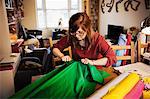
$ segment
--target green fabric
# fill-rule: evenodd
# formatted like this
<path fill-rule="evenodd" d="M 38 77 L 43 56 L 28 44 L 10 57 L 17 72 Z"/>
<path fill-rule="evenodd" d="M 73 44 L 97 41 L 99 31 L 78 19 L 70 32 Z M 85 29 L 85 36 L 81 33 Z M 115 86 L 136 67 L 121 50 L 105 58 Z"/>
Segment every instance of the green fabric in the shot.
<path fill-rule="evenodd" d="M 9 98 L 20 98 L 18 99 L 27 98 L 46 98 L 56 99 L 58 98 L 65 99 L 72 98 L 70 99 L 77 98 L 83 98 L 87 97 L 92 94 L 95 90 L 95 87 L 97 83 L 103 83 L 104 79 L 105 78 L 109 76 L 109 74 L 104 71 L 101 71 L 97 70 L 95 66 L 87 65 L 83 64 L 80 62 L 74 61 L 72 61 L 67 63 L 63 66 L 54 70 L 51 72 L 45 75 L 41 78 L 37 80 L 31 84 L 21 90 Z"/>

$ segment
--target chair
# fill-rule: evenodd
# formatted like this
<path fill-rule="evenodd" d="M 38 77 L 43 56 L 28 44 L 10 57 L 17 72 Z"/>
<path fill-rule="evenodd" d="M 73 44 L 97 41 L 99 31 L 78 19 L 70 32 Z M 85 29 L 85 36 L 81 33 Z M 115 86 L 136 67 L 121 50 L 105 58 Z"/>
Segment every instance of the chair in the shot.
<path fill-rule="evenodd" d="M 29 53 L 27 53 L 22 57 L 17 71 L 15 77 L 15 90 L 16 92 L 23 88 L 29 84 L 30 84 L 32 80 L 31 81 L 32 77 L 39 75 L 42 75 L 47 73 L 52 70 L 51 63 L 50 65 L 51 56 L 48 52 L 46 48 L 36 48 L 38 49 L 34 49 L 33 52 Z"/>
<path fill-rule="evenodd" d="M 142 40 L 138 39 L 138 45 L 137 50 L 138 54 L 137 55 L 139 56 L 137 56 L 139 63 L 141 61 L 144 53 L 147 52 L 148 52 L 148 48 L 150 48 L 150 42 L 145 43 L 141 43 L 141 41 Z"/>
<path fill-rule="evenodd" d="M 134 63 L 134 42 L 131 42 L 131 45 L 123 46 L 115 45 L 111 45 L 111 47 L 114 51 L 117 50 L 131 50 L 131 54 L 126 56 L 116 56 L 117 58 L 117 60 L 131 60 L 131 63 Z"/>
<path fill-rule="evenodd" d="M 51 53 L 48 53 L 48 49 L 46 48 L 35 48 L 37 49 L 33 49 L 32 52 L 28 53 L 25 53 L 21 59 L 19 67 L 18 71 L 19 70 L 29 70 L 33 71 L 33 76 L 38 75 L 44 74 L 48 72 L 52 69 L 51 64 Z"/>
<path fill-rule="evenodd" d="M 53 55 L 52 56 L 52 62 L 53 66 L 57 68 L 56 63 L 56 62 L 60 62 L 62 60 L 60 58 Z M 72 59 L 72 55 L 71 46 L 68 47 L 63 50 L 63 52 L 68 52 L 69 55 Z M 52 37 L 49 37 L 50 48 L 52 48 L 54 43 L 55 43 L 59 40 L 52 40 Z"/>

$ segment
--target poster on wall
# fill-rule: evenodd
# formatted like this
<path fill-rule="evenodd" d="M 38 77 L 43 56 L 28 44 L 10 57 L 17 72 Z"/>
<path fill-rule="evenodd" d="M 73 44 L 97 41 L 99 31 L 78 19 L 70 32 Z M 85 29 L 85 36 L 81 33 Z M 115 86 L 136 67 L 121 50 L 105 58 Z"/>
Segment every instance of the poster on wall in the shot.
<path fill-rule="evenodd" d="M 119 7 L 117 6 L 121 5 L 121 2 L 123 4 L 124 8 L 125 11 L 129 11 L 129 9 L 131 9 L 135 11 L 137 11 L 141 3 L 140 0 L 118 0 L 116 3 L 115 0 L 111 0 L 109 3 L 107 0 L 102 0 L 101 5 L 101 10 L 103 14 L 105 13 L 105 9 L 108 8 L 108 12 L 111 12 L 114 5 L 116 9 L 116 12 L 119 12 L 118 8 L 119 10 Z M 150 0 L 146 0 L 149 2 L 150 4 Z"/>

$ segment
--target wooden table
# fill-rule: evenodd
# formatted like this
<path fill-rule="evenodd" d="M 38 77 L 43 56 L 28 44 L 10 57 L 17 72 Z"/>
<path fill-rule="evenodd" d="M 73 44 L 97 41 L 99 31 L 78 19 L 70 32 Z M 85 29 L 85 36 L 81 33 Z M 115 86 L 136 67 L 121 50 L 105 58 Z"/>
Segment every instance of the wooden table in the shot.
<path fill-rule="evenodd" d="M 145 64 L 141 62 L 136 62 L 138 63 L 129 64 L 124 66 L 116 67 L 115 68 L 115 69 L 120 71 L 121 73 L 126 72 L 135 72 L 141 75 L 141 77 L 150 77 L 150 65 Z"/>

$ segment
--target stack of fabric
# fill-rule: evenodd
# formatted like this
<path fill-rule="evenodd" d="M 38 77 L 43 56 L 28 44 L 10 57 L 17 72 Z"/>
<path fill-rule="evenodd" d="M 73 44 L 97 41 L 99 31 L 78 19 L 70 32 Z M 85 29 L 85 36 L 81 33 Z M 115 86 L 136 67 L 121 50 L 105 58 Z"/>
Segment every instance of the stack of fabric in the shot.
<path fill-rule="evenodd" d="M 144 89 L 144 84 L 140 79 L 139 75 L 135 73 L 132 73 L 130 74 L 117 85 L 109 92 L 102 98 L 105 99 L 139 99 L 141 97 L 143 89 Z"/>
<path fill-rule="evenodd" d="M 144 83 L 145 87 L 144 86 L 143 95 L 143 99 L 150 99 L 150 77 L 146 77 L 143 79 Z"/>
<path fill-rule="evenodd" d="M 135 73 L 124 73 L 120 75 L 114 79 L 114 80 L 107 84 L 99 90 L 89 97 L 89 99 L 140 99 L 141 96 L 142 98 L 142 94 L 144 87 L 144 83 L 141 79 L 139 75 Z"/>

